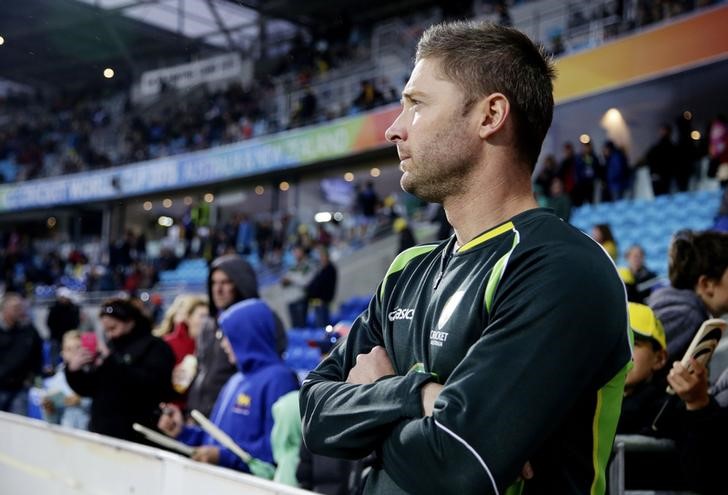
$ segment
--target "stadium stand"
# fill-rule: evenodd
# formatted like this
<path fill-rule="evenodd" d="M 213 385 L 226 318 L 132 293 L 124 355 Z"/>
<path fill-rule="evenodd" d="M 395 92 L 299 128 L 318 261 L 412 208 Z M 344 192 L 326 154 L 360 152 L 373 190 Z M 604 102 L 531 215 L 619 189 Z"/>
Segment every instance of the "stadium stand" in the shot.
<path fill-rule="evenodd" d="M 612 203 L 588 204 L 574 209 L 570 222 L 588 234 L 595 224 L 609 224 L 619 247 L 619 261 L 623 260 L 626 252 L 633 244 L 640 244 L 644 249 L 648 266 L 664 278 L 667 274 L 667 251 L 672 235 L 681 229 L 704 230 L 712 227 L 720 202 L 721 190 L 706 190 L 662 196 L 651 200 L 624 200 Z"/>
<path fill-rule="evenodd" d="M 393 150 L 370 136 L 384 129 L 393 118 L 403 81 L 408 77 L 416 43 L 423 29 L 441 20 L 467 17 L 512 25 L 537 40 L 559 61 L 631 40 L 639 46 L 641 37 L 703 17 L 724 18 L 728 5 L 719 1 L 640 0 L 634 2 L 541 0 L 441 2 L 427 0 L 346 2 L 335 9 L 330 2 L 195 0 L 181 2 L 101 0 L 9 0 L 0 21 L 0 293 L 24 293 L 39 334 L 46 337 L 45 317 L 60 287 L 68 288 L 82 309 L 81 330 L 101 333 L 97 315 L 100 301 L 121 291 L 134 296 L 157 320 L 178 294 L 206 293 L 210 260 L 225 253 L 239 252 L 256 271 L 263 299 L 280 315 L 286 314 L 279 279 L 293 263 L 293 246 L 329 247 L 340 274 L 329 326 L 315 327 L 312 309 L 303 328 L 288 328 L 284 362 L 302 381 L 368 305 L 373 291 L 396 253 L 395 219 L 406 218 L 420 243 L 434 238 L 431 210 L 400 193 Z M 630 245 L 642 245 L 647 265 L 666 286 L 668 245 L 674 233 L 682 229 L 704 230 L 713 227 L 722 196 L 710 144 L 717 115 L 728 110 L 724 92 L 688 95 L 697 103 L 689 121 L 692 173 L 686 193 L 676 181 L 668 194 L 653 197 L 646 158 L 648 127 L 684 111 L 669 95 L 667 75 L 693 77 L 704 67 L 724 67 L 728 47 L 693 33 L 699 44 L 713 44 L 716 53 L 711 57 L 626 77 L 605 71 L 606 86 L 583 77 L 588 89 L 570 93 L 556 104 L 577 108 L 602 107 L 598 99 L 614 95 L 614 107 L 624 101 L 628 123 L 639 137 L 629 151 L 630 173 L 644 175 L 646 186 L 633 183 L 621 200 L 613 201 L 604 193 L 607 172 L 592 179 L 598 191 L 564 218 L 588 235 L 596 224 L 607 224 L 614 235 L 620 266 Z M 109 488 L 92 470 L 106 474 L 110 467 L 82 453 L 91 447 L 132 468 L 132 481 L 117 483 L 135 493 L 170 493 L 189 481 L 188 489 L 291 494 L 305 492 L 195 464 L 169 454 L 0 414 L 0 427 L 13 441 L 0 448 L 0 478 L 9 480 L 8 494 L 53 491 L 53 483 L 67 483 L 69 493 L 81 493 L 87 487 Z M 305 137 L 319 135 L 328 154 L 290 161 L 269 159 L 270 168 L 129 193 L 108 172 L 167 170 L 165 160 L 177 166 L 189 161 L 200 175 L 229 166 L 221 156 L 232 148 L 241 152 L 231 159 L 266 156 L 270 142 L 284 142 L 286 152 L 315 145 Z M 671 442 L 639 437 L 617 437 L 609 482 L 609 494 L 631 493 L 624 481 L 629 452 L 675 452 Z M 42 202 L 53 194 L 49 179 L 98 179 L 111 193 L 79 202 Z M 183 84 L 158 74 L 184 74 L 218 58 L 241 64 L 235 75 Z M 542 155 L 555 154 L 564 141 L 579 141 L 572 115 L 555 122 Z M 614 88 L 639 86 L 643 80 L 665 85 L 649 103 L 621 98 Z M 358 199 L 365 178 L 374 181 L 378 197 L 372 229 Z M 597 121 L 583 124 L 601 162 L 600 146 L 610 138 Z M 43 418 L 43 388 L 29 392 L 29 417 Z M 88 468 L 54 460 L 67 442 Z M 713 379 L 728 363 L 728 343 L 724 340 L 713 363 Z M 348 197 L 348 204 L 333 203 L 324 192 L 324 180 L 334 181 L 334 192 Z M 542 203 L 549 206 L 551 175 L 539 185 L 540 166 L 535 177 Z M 53 368 L 49 341 L 44 344 L 44 374 Z M 145 75 L 158 77 L 155 91 L 144 92 Z M 155 491 L 145 491 L 142 473 L 154 477 Z M 24 199 L 41 197 L 14 209 L 7 197 Z M 117 76 L 103 81 L 100 68 L 115 67 Z M 333 144 L 347 139 L 355 143 L 341 152 Z M 553 159 L 556 178 L 565 179 L 563 167 Z M 338 130 L 362 127 L 360 134 L 337 134 Z M 43 451 L 46 444 L 49 452 L 35 460 L 28 450 Z M 157 207 L 173 195 L 175 208 Z M 326 222 L 313 218 L 317 211 L 329 216 Z M 67 15 L 44 21 L 63 9 Z M 36 443 L 24 447 L 24 434 Z M 99 52 L 81 50 L 89 44 Z"/>

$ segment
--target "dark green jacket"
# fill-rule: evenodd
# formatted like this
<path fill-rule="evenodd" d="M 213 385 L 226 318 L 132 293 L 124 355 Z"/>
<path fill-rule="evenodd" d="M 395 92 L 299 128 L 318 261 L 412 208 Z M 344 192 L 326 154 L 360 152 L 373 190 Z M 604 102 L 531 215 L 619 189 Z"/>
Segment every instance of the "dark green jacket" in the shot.
<path fill-rule="evenodd" d="M 442 244 L 417 246 L 397 256 L 366 312 L 356 320 L 348 337 L 304 382 L 301 393 L 304 441 L 312 452 L 334 457 L 359 458 L 375 450 L 381 462 L 366 482 L 365 493 L 392 494 L 503 494 L 517 479 L 526 460 L 532 464 L 536 477 L 519 488 L 530 494 L 604 494 L 604 470 L 609 457 L 621 405 L 626 368 L 631 359 L 625 291 L 610 258 L 596 243 L 546 210 L 530 210 L 481 235 L 453 254 L 454 238 Z M 359 353 L 367 353 L 375 344 L 385 346 L 397 374 L 365 386 L 344 383 Z M 422 418 L 420 387 L 432 378 L 444 384 L 432 417 Z"/>

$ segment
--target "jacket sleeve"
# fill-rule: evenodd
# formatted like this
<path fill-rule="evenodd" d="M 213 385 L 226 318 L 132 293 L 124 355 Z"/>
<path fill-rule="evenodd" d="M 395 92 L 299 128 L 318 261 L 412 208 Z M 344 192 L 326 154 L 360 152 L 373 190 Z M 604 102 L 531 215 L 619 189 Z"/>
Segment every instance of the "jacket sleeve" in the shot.
<path fill-rule="evenodd" d="M 620 408 L 626 366 L 630 359 L 625 295 L 616 278 L 605 288 L 604 270 L 595 270 L 588 264 L 562 259 L 536 265 L 532 259 L 510 264 L 496 293 L 487 325 L 480 337 L 446 381 L 436 402 L 433 416 L 400 421 L 383 442 L 380 453 L 386 473 L 406 492 L 422 494 L 457 493 L 461 495 L 501 493 L 516 480 L 523 466 L 564 419 L 579 397 L 593 389 L 595 408 L 600 404 L 597 389 L 611 382 L 601 398 L 600 421 L 606 419 L 605 436 L 611 444 Z M 418 475 L 412 475 L 414 461 Z"/>
<path fill-rule="evenodd" d="M 314 488 L 313 479 L 313 460 L 311 452 L 307 449 L 305 445 L 301 444 L 299 455 L 299 462 L 296 471 L 296 478 L 299 484 L 302 489 L 312 490 Z"/>
<path fill-rule="evenodd" d="M 97 391 L 99 382 L 98 371 L 97 369 L 92 369 L 88 371 L 80 370 L 76 371 L 72 371 L 67 368 L 65 368 L 64 372 L 69 385 L 74 392 L 80 396 L 85 397 L 94 397 Z"/>
<path fill-rule="evenodd" d="M 249 469 L 246 463 L 241 460 L 238 456 L 228 449 L 223 446 L 198 426 L 186 426 L 182 433 L 188 435 L 189 440 L 180 440 L 185 443 L 196 446 L 205 445 L 212 445 L 220 448 L 218 465 L 248 473 Z M 225 400 L 234 389 L 229 380 L 219 392 L 211 413 L 209 419 L 219 427 L 217 423 L 217 419 L 220 414 L 220 410 L 228 405 Z"/>
<path fill-rule="evenodd" d="M 220 453 L 219 458 L 218 465 L 246 473 L 250 473 L 250 470 L 247 464 L 235 454 L 227 448 L 217 445 L 220 449 Z"/>
<path fill-rule="evenodd" d="M 363 457 L 380 445 L 394 425 L 402 419 L 419 417 L 422 413 L 420 389 L 422 384 L 431 379 L 429 374 L 415 373 L 404 376 L 386 377 L 372 384 L 364 385 L 345 383 L 349 371 L 353 366 L 358 354 L 367 353 L 375 346 L 384 344 L 379 318 L 380 304 L 379 288 L 368 308 L 354 323 L 346 340 L 336 347 L 328 357 L 304 381 L 301 389 L 300 404 L 302 416 L 303 439 L 307 447 L 312 453 L 333 457 L 356 459 Z"/>
<path fill-rule="evenodd" d="M 175 439 L 187 445 L 195 447 L 203 444 L 207 438 L 207 434 L 199 427 L 195 425 L 185 425 L 179 436 Z"/>
<path fill-rule="evenodd" d="M 170 399 L 172 393 L 171 382 L 171 377 L 174 366 L 174 355 L 170 347 L 160 339 L 155 339 L 152 349 L 147 352 L 143 358 L 135 362 L 127 363 L 120 355 L 113 353 L 109 355 L 101 366 L 106 380 L 113 380 L 119 387 L 132 393 L 150 393 L 162 400 Z"/>

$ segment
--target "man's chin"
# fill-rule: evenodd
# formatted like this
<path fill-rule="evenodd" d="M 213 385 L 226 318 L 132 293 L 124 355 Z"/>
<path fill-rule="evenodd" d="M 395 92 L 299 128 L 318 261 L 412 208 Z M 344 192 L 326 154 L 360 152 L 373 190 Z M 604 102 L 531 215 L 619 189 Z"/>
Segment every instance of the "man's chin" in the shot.
<path fill-rule="evenodd" d="M 413 179 L 413 178 L 409 173 L 405 172 L 400 179 L 400 185 L 403 190 L 421 200 L 431 203 L 442 203 L 442 198 L 435 194 L 433 188 L 429 187 L 422 187 L 422 185 L 418 186 Z"/>

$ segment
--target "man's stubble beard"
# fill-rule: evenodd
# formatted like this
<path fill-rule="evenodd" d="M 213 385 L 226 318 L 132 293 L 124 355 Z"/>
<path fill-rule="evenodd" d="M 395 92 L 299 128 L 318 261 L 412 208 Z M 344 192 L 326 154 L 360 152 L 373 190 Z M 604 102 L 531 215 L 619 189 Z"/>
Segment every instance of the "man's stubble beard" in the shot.
<path fill-rule="evenodd" d="M 403 190 L 425 201 L 435 203 L 441 203 L 449 197 L 465 192 L 470 185 L 468 179 L 472 171 L 478 162 L 478 148 L 475 140 L 465 138 L 460 130 L 464 128 L 462 117 L 451 119 L 447 125 L 422 147 L 420 151 L 414 151 L 410 161 L 409 171 L 402 176 L 400 183 Z"/>

